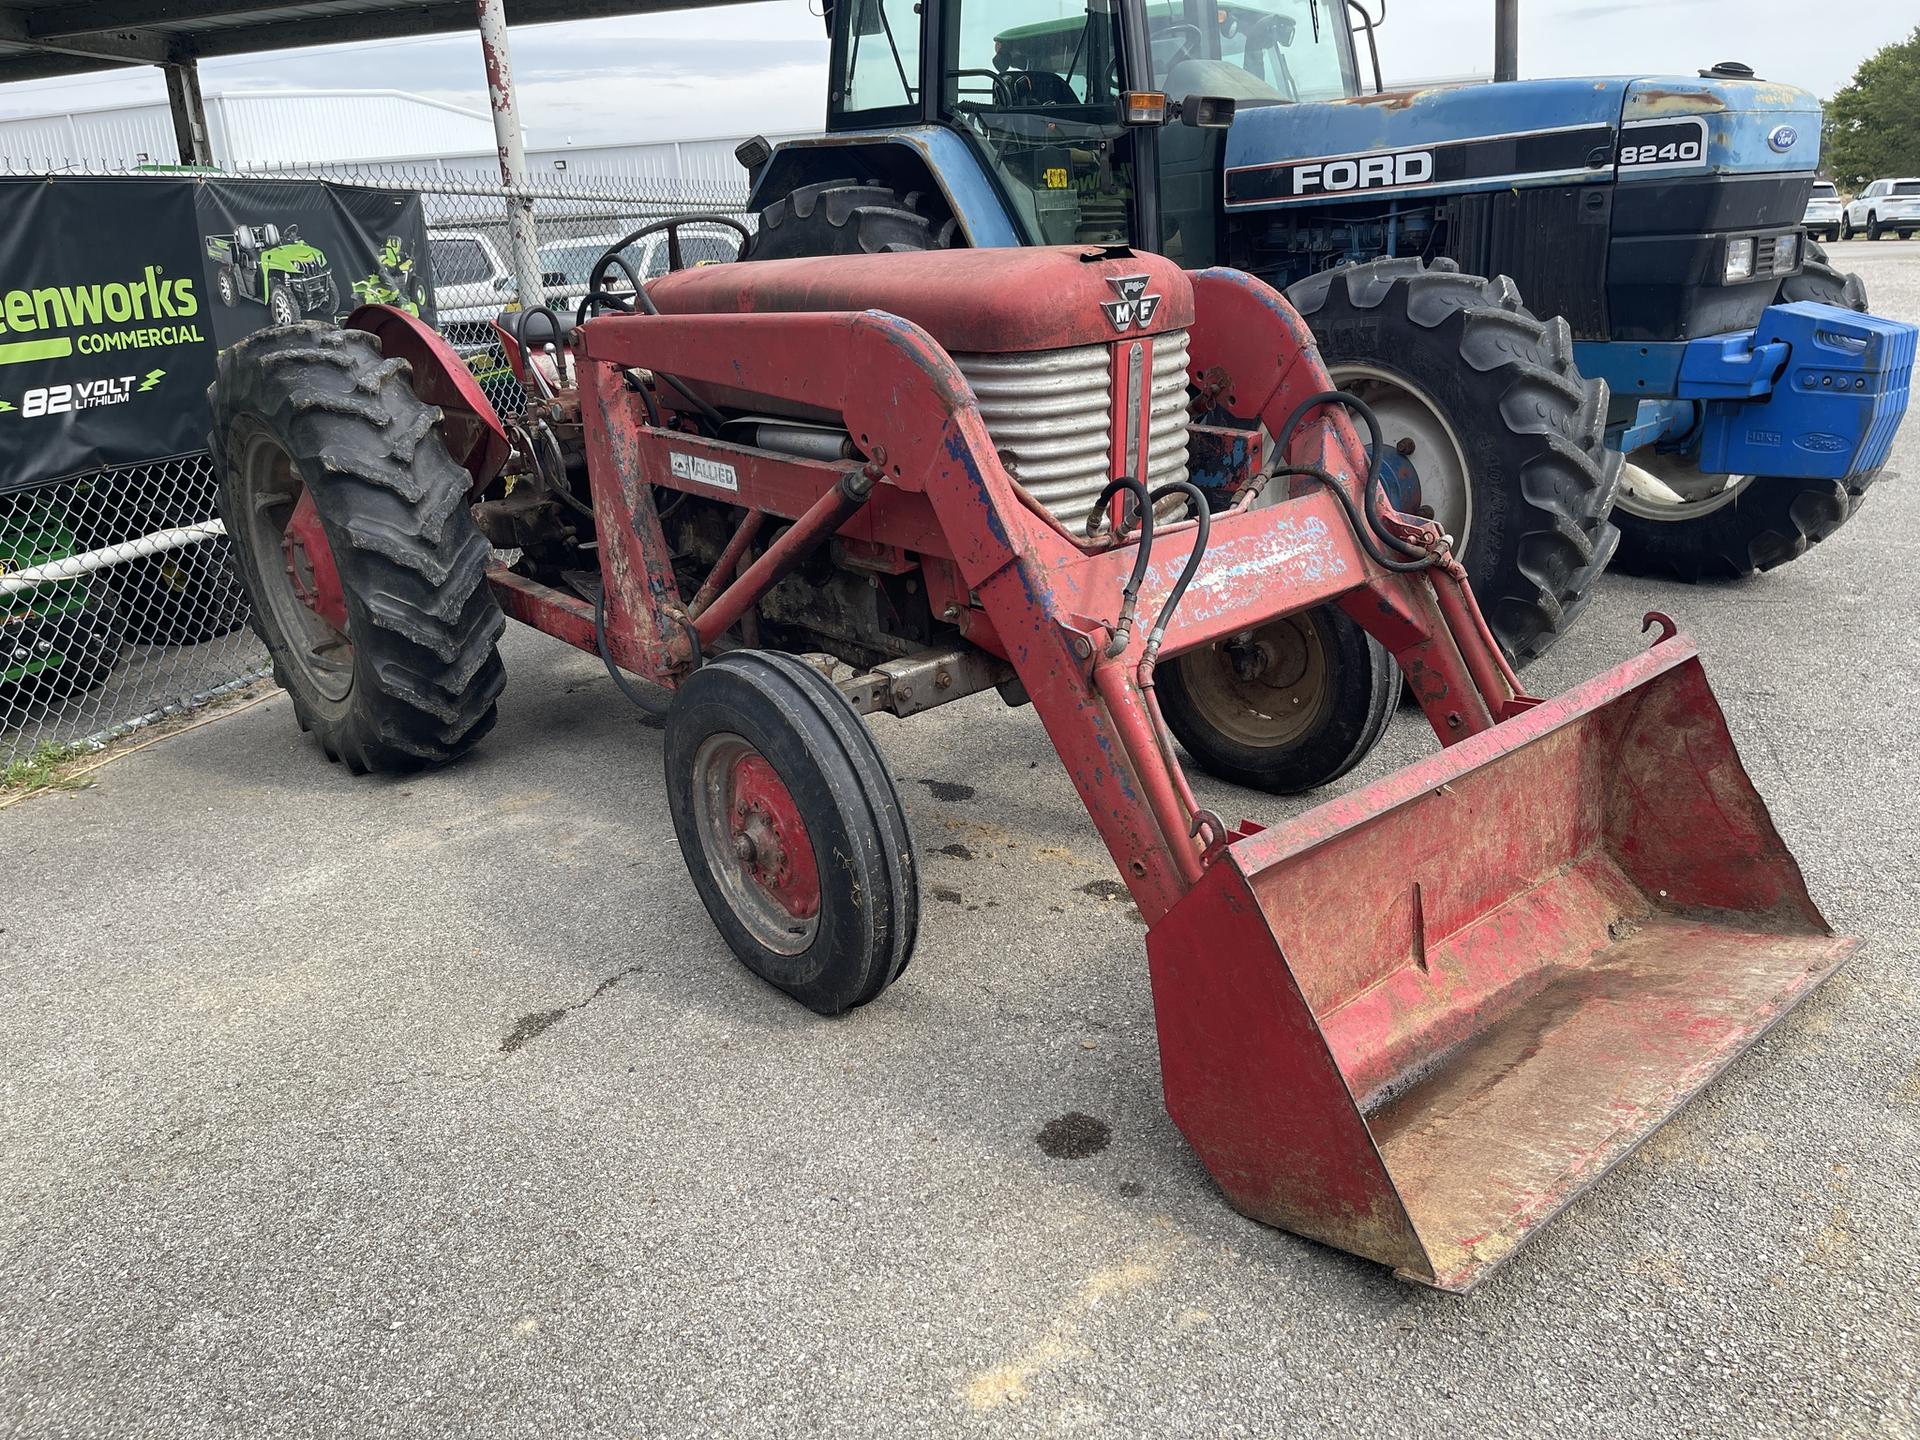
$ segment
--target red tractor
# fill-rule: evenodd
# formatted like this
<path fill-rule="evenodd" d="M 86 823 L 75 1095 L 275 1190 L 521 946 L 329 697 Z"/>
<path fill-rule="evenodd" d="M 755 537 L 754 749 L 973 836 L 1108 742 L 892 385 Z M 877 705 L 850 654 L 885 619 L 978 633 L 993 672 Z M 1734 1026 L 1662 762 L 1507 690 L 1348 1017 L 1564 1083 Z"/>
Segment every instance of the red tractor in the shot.
<path fill-rule="evenodd" d="M 1830 934 L 1742 768 L 1691 645 L 1668 628 L 1652 649 L 1553 701 L 1522 694 L 1438 528 L 1389 508 L 1361 441 L 1367 407 L 1332 391 L 1306 326 L 1274 289 L 1231 269 L 1194 271 L 1120 247 L 947 251 L 707 266 L 613 289 L 605 281 L 640 232 L 609 251 L 576 315 L 515 315 L 503 333 L 530 400 L 523 414 L 496 417 L 451 349 L 404 311 L 368 306 L 342 330 L 306 323 L 259 332 L 223 354 L 213 399 L 225 518 L 279 679 L 326 754 L 357 771 L 404 769 L 460 756 L 494 723 L 504 613 L 601 657 L 624 693 L 664 716 L 665 796 L 691 877 L 719 932 L 749 969 L 823 1015 L 872 1001 L 906 966 L 919 928 L 918 867 L 903 808 L 862 713 L 910 714 L 988 689 L 1037 711 L 1144 919 L 1168 1110 L 1238 1209 L 1447 1289 L 1464 1290 L 1830 973 L 1851 944 Z M 1272 829 L 1202 809 L 1183 776 L 1178 747 L 1215 775 L 1295 791 L 1342 775 L 1379 739 L 1404 678 L 1445 749 L 1414 766 Z M 1348 698 L 1303 712 L 1302 693 Z"/>

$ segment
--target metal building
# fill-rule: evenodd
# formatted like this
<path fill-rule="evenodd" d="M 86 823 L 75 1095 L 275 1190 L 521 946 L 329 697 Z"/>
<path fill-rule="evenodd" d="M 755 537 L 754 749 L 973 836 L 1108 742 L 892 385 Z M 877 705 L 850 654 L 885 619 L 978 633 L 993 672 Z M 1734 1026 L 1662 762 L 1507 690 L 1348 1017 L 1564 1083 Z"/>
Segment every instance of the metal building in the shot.
<path fill-rule="evenodd" d="M 342 165 L 429 160 L 448 155 L 489 159 L 495 155 L 491 115 L 396 90 L 273 90 L 206 94 L 205 107 L 212 162 L 224 168 L 273 168 L 320 163 Z M 13 169 L 82 166 L 114 169 L 175 162 L 175 129 L 167 101 L 160 99 L 57 110 L 41 114 L 0 118 L 0 162 Z"/>

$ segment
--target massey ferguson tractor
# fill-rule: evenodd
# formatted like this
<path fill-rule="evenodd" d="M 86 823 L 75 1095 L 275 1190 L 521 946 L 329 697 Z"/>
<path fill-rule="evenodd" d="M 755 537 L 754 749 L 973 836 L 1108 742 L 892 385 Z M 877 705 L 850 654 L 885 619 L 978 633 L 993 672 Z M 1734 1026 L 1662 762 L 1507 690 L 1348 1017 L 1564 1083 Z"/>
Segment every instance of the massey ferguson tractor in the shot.
<path fill-rule="evenodd" d="M 1353 0 L 823 0 L 832 41 L 826 136 L 743 147 L 762 219 L 753 253 L 770 257 L 964 245 L 1134 242 L 1194 267 L 1229 263 L 1282 288 L 1311 325 L 1336 383 L 1370 401 L 1395 452 L 1385 482 L 1400 508 L 1431 516 L 1453 537 L 1507 654 L 1521 662 L 1543 651 L 1579 608 L 1616 544 L 1621 567 L 1693 580 L 1773 568 L 1835 531 L 1856 508 L 1887 452 L 1855 390 L 1795 392 L 1779 385 L 1785 353 L 1865 341 L 1851 317 L 1791 310 L 1801 300 L 1865 311 L 1860 281 L 1837 274 L 1800 230 L 1819 155 L 1821 116 L 1815 96 L 1729 64 L 1682 78 L 1565 79 L 1366 94 L 1349 9 L 1371 50 L 1375 21 Z M 1608 447 L 1630 459 L 1617 483 Z"/>
<path fill-rule="evenodd" d="M 610 286 L 626 247 L 686 221 L 660 221 L 610 245 L 575 313 L 515 312 L 501 330 L 529 403 L 497 417 L 450 346 L 401 308 L 363 307 L 339 330 L 310 322 L 260 331 L 222 353 L 211 397 L 224 518 L 277 676 L 322 752 L 356 772 L 407 769 L 463 756 L 495 722 L 504 613 L 600 658 L 623 693 L 664 720 L 664 797 L 694 886 L 725 943 L 753 973 L 824 1016 L 873 1001 L 903 974 L 920 932 L 919 865 L 905 810 L 863 714 L 911 715 L 968 697 L 1034 709 L 1144 920 L 1167 1108 L 1236 1208 L 1450 1291 L 1469 1288 L 1818 984 L 1852 947 L 1825 924 L 1740 763 L 1693 646 L 1660 616 L 1652 648 L 1554 700 L 1523 693 L 1440 526 L 1388 503 L 1392 452 L 1368 403 L 1334 388 L 1302 317 L 1258 278 L 1100 243 L 712 264 Z M 1200 806 L 1175 744 L 1211 773 L 1303 788 L 1341 776 L 1380 739 L 1405 680 L 1443 749 L 1406 769 L 1273 828 Z"/>

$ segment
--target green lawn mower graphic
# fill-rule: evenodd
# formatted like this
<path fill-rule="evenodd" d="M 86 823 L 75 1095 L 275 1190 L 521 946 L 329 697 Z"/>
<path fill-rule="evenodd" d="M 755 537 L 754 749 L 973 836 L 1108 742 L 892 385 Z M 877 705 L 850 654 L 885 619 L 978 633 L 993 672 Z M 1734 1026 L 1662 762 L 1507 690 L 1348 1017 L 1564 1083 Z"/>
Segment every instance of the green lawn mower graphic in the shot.
<path fill-rule="evenodd" d="M 280 229 L 277 225 L 239 226 L 233 233 L 206 236 L 207 253 L 219 266 L 215 287 L 223 304 L 235 307 L 243 298 L 266 306 L 274 325 L 292 324 L 309 315 L 332 319 L 340 297 L 325 254 L 301 239 L 296 225 Z"/>
<path fill-rule="evenodd" d="M 390 236 L 385 240 L 377 262 L 377 273 L 352 282 L 351 291 L 355 305 L 382 304 L 398 306 L 417 316 L 425 303 L 426 287 L 415 267 L 415 257 L 406 251 L 402 238 Z"/>

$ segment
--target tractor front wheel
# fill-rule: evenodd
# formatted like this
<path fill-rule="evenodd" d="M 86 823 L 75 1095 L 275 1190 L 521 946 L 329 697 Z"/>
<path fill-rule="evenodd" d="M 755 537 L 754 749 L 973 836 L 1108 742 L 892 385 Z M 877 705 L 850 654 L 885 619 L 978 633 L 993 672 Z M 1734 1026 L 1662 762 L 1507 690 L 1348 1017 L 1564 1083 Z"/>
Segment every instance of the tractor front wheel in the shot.
<path fill-rule="evenodd" d="M 1451 262 L 1396 258 L 1324 272 L 1290 286 L 1286 296 L 1308 321 L 1334 384 L 1365 400 L 1381 421 L 1384 441 L 1396 451 L 1388 492 L 1396 507 L 1434 519 L 1451 536 L 1495 635 L 1508 657 L 1521 664 L 1543 654 L 1583 609 L 1619 538 L 1607 520 L 1619 478 L 1619 457 L 1605 446 L 1606 390 L 1581 376 L 1574 364 L 1571 332 L 1562 319 L 1542 322 L 1525 309 L 1511 281 L 1463 275 Z"/>
<path fill-rule="evenodd" d="M 1397 667 L 1386 650 L 1343 612 L 1331 605 L 1300 612 L 1160 664 L 1155 677 L 1161 708 L 1170 729 L 1203 770 L 1219 779 L 1277 794 L 1297 794 L 1334 782 L 1358 764 L 1382 738 L 1391 720 L 1400 686 Z"/>
<path fill-rule="evenodd" d="M 840 692 L 820 673 L 788 655 L 738 649 L 697 670 L 678 691 L 665 723 L 665 766 L 669 806 L 682 853 L 698 895 L 731 950 L 754 973 L 820 1014 L 836 1014 L 872 1000 L 902 972 L 912 952 L 918 925 L 917 863 L 900 798 L 869 731 Z"/>
<path fill-rule="evenodd" d="M 327 756 L 355 772 L 412 770 L 462 755 L 492 727 L 505 676 L 495 646 L 506 623 L 484 575 L 491 552 L 467 510 L 468 473 L 448 455 L 435 411 L 414 394 L 405 362 L 385 359 L 374 336 L 308 321 L 290 329 L 258 331 L 221 353 L 211 396 L 214 429 L 209 444 L 220 477 L 220 509 L 252 606 L 252 619 L 303 729 L 313 732 Z"/>
<path fill-rule="evenodd" d="M 1667 576 L 1690 582 L 1735 578 L 1784 564 L 1833 534 L 1857 511 L 1879 470 L 1837 481 L 1743 475 L 1703 476 L 1693 458 L 1647 448 L 1635 453 L 1625 470 L 1613 518 L 1621 536 L 1616 563 L 1623 572 Z M 1863 281 L 1857 275 L 1838 272 L 1821 246 L 1809 243 L 1802 271 L 1779 282 L 1774 303 L 1813 301 L 1864 312 L 1869 308 Z"/>

